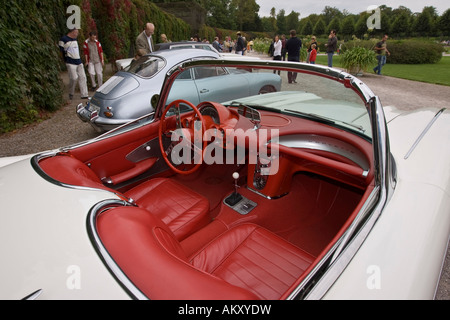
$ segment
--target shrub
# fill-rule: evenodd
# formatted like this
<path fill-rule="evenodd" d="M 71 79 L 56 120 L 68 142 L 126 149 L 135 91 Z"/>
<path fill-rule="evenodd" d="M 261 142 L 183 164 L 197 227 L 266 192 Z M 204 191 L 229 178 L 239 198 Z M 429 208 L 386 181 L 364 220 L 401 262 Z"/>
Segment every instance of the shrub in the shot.
<path fill-rule="evenodd" d="M 412 40 L 406 40 L 404 41 L 394 41 L 388 42 L 388 49 L 391 54 L 387 60 L 388 63 L 399 64 L 432 64 L 436 63 L 440 61 L 442 57 L 442 53 L 444 50 L 441 44 L 431 42 Z"/>
<path fill-rule="evenodd" d="M 345 50 L 340 57 L 340 61 L 342 66 L 350 73 L 358 74 L 362 71 L 366 71 L 369 66 L 377 63 L 376 55 L 374 51 L 363 47 L 359 47 L 355 46 L 355 47 Z"/>
<path fill-rule="evenodd" d="M 55 45 L 54 32 L 57 24 L 54 18 L 58 11 L 52 3 L 31 1 L 4 1 L 0 5 L 0 133 L 17 128 L 17 124 L 24 124 L 32 122 L 39 118 L 39 110 L 52 111 L 58 109 L 62 102 L 62 93 L 59 76 L 60 70 L 58 51 Z"/>

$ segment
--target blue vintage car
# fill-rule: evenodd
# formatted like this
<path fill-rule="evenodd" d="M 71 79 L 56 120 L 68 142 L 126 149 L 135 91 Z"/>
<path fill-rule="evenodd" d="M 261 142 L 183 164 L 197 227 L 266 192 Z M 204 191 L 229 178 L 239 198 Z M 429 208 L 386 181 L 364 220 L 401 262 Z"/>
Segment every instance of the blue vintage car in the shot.
<path fill-rule="evenodd" d="M 88 103 L 78 105 L 76 111 L 81 120 L 88 122 L 99 132 L 104 132 L 124 124 L 152 112 L 162 87 L 165 75 L 176 65 L 182 62 L 197 59 L 227 59 L 215 51 L 196 49 L 185 49 L 181 50 L 161 50 L 143 57 L 133 62 L 124 70 L 117 73 L 98 89 Z M 168 98 L 172 101 L 182 97 L 195 105 L 203 101 L 215 101 L 220 102 L 255 94 L 279 91 L 281 86 L 281 78 L 276 74 L 256 75 L 242 68 L 228 68 L 217 66 L 210 67 L 200 67 L 188 70 L 174 84 L 177 94 Z M 222 83 L 228 83 L 225 88 Z"/>

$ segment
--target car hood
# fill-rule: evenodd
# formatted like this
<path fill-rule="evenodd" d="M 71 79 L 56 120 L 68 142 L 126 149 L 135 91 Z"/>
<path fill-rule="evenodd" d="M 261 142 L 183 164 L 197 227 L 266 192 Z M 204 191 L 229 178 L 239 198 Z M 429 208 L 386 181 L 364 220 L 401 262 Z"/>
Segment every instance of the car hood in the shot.
<path fill-rule="evenodd" d="M 131 74 L 123 72 L 119 72 L 106 81 L 96 92 L 94 95 L 103 99 L 116 99 L 135 90 L 135 89 L 139 88 L 140 84 L 138 80 L 134 78 Z"/>
<path fill-rule="evenodd" d="M 2 260 L 0 275 L 0 299 L 21 299 L 42 288 L 41 299 L 118 299 L 129 298 L 109 273 L 99 257 L 89 239 L 86 226 L 87 214 L 93 205 L 104 199 L 117 198 L 113 193 L 99 190 L 79 190 L 56 185 L 43 178 L 32 168 L 29 157 L 0 168 L 0 202 L 2 206 L 0 218 L 0 253 Z"/>
<path fill-rule="evenodd" d="M 450 165 L 450 113 L 448 109 L 440 113 L 440 109 L 430 108 L 411 111 L 404 111 L 385 106 L 384 111 L 387 120 L 391 153 L 395 161 L 394 172 L 396 172 L 395 188 L 381 215 L 361 247 L 330 290 L 325 295 L 324 299 L 378 299 L 413 300 L 433 299 L 447 249 L 450 226 Z"/>
<path fill-rule="evenodd" d="M 313 93 L 302 91 L 283 91 L 233 100 L 223 103 L 226 105 L 231 105 L 241 104 L 256 108 L 260 107 L 273 109 L 278 111 L 291 112 L 299 112 L 315 116 L 316 115 L 325 119 L 336 121 L 340 124 L 352 129 L 361 128 L 360 131 L 369 137 L 371 136 L 370 121 L 367 111 L 363 104 L 355 102 L 324 99 Z"/>
<path fill-rule="evenodd" d="M 399 110 L 393 107 L 385 107 L 384 110 L 388 127 L 390 142 L 390 148 L 401 174 L 406 177 L 420 183 L 432 184 L 443 190 L 450 196 L 450 181 L 447 180 L 450 175 L 450 150 L 448 147 L 450 143 L 450 109 L 425 108 L 411 111 L 405 111 Z M 408 175 L 403 175 L 403 171 L 408 172 Z M 441 143 L 444 138 L 445 143 Z"/>

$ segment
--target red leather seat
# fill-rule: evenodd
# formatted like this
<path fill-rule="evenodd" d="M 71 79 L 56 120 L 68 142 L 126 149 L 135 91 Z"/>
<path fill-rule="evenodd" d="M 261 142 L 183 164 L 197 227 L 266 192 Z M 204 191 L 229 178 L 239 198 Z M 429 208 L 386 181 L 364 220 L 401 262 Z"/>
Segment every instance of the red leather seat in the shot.
<path fill-rule="evenodd" d="M 178 240 L 182 240 L 210 222 L 209 209 L 209 201 L 204 197 L 176 182 L 170 179 L 164 178 L 157 178 L 143 183 L 125 193 L 125 196 L 131 198 L 136 202 L 138 206 L 146 209 L 158 217 L 166 224 L 167 224 Z M 42 160 L 38 163 L 46 173 L 53 178 L 59 181 L 67 184 L 108 190 L 120 195 L 118 192 L 105 186 L 92 170 L 85 164 L 79 160 L 73 157 L 64 155 L 54 156 Z"/>
<path fill-rule="evenodd" d="M 204 197 L 179 183 L 167 178 L 156 178 L 141 184 L 125 193 L 126 196 L 133 199 L 139 207 L 144 208 L 162 220 L 174 234 L 177 240 L 181 241 L 210 222 L 209 209 L 209 201 Z"/>
<path fill-rule="evenodd" d="M 108 252 L 131 281 L 150 299 L 278 299 L 285 296 L 296 280 L 312 265 L 314 257 L 263 228 L 253 224 L 243 224 L 228 230 L 206 245 L 200 250 L 189 257 L 187 257 L 180 244 L 166 225 L 145 210 L 131 207 L 118 207 L 100 214 L 97 220 L 97 228 L 99 236 Z"/>

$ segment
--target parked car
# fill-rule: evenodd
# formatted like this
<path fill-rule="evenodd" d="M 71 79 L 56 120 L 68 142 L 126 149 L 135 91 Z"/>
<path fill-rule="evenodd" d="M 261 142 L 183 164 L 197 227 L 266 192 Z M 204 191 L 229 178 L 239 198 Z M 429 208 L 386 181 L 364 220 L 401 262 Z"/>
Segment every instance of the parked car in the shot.
<path fill-rule="evenodd" d="M 1 280 L 0 299 L 229 299 L 433 299 L 439 278 L 450 232 L 450 111 L 442 106 L 406 112 L 382 105 L 380 99 L 359 79 L 340 70 L 295 62 L 193 59 L 179 63 L 168 70 L 154 112 L 91 140 L 26 157 L 5 159 L 0 170 L 0 200 L 2 204 L 0 230 Z M 217 68 L 245 68 L 264 79 L 278 69 L 282 81 L 281 90 L 260 95 L 250 91 L 243 97 L 198 102 L 187 92 L 184 100 L 178 78 L 199 68 Z M 232 93 L 235 84 L 220 76 L 222 88 Z M 297 83 L 288 84 L 287 73 L 297 75 Z"/>
<path fill-rule="evenodd" d="M 178 42 L 159 43 L 155 45 L 155 51 L 165 50 L 184 49 L 202 49 L 211 51 L 219 53 L 217 51 L 211 44 L 202 42 L 186 41 L 180 41 Z M 127 58 L 123 59 L 116 60 L 116 64 L 117 70 L 124 70 L 130 65 L 134 58 Z"/>
<path fill-rule="evenodd" d="M 125 70 L 117 73 L 98 89 L 88 103 L 78 105 L 76 111 L 81 120 L 89 123 L 99 132 L 107 131 L 140 117 L 152 111 L 163 83 L 166 73 L 181 62 L 197 58 L 217 58 L 221 56 L 214 50 L 184 49 L 182 50 L 162 50 L 145 56 L 136 61 Z M 186 71 L 174 85 L 177 87 L 176 94 L 170 97 L 174 100 L 180 97 L 190 100 L 195 104 L 207 100 L 215 100 L 236 98 L 241 97 L 249 93 L 256 94 L 280 90 L 281 79 L 278 75 L 270 74 L 256 76 L 250 72 L 243 69 L 218 66 L 211 67 L 200 67 Z M 227 87 L 223 87 L 223 82 L 229 83 Z"/>

